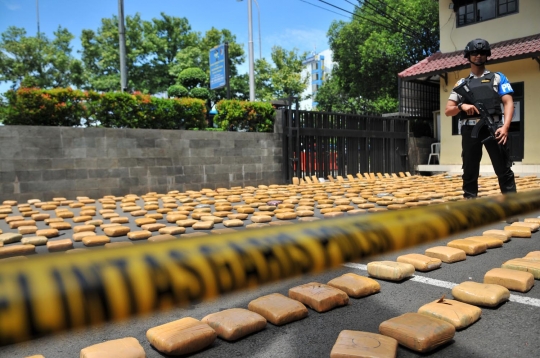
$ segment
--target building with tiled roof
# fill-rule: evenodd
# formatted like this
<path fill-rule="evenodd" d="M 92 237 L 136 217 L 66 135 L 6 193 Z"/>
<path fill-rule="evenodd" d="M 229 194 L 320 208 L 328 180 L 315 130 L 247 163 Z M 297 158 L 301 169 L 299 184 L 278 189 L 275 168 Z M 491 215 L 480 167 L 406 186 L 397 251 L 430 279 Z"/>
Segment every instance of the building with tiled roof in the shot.
<path fill-rule="evenodd" d="M 470 40 L 477 38 L 486 39 L 491 45 L 492 50 L 486 68 L 491 71 L 504 73 L 513 86 L 515 111 L 509 134 L 509 144 L 515 173 L 540 173 L 540 141 L 537 136 L 540 132 L 540 54 L 540 0 L 439 0 L 440 42 L 440 51 L 410 67 L 398 74 L 400 84 L 400 111 L 412 114 L 421 112 L 422 101 L 410 99 L 413 86 L 430 84 L 438 94 L 438 108 L 433 108 L 433 99 L 430 108 L 434 110 L 433 123 L 435 140 L 440 142 L 439 169 L 429 166 L 419 165 L 417 169 L 421 171 L 459 171 L 461 166 L 461 137 L 457 118 L 445 117 L 444 110 L 453 86 L 461 78 L 468 76 L 470 67 L 468 60 L 463 57 L 463 49 Z M 482 170 L 492 172 L 491 163 L 486 151 L 482 161 Z M 424 103 L 430 102 L 425 98 Z"/>

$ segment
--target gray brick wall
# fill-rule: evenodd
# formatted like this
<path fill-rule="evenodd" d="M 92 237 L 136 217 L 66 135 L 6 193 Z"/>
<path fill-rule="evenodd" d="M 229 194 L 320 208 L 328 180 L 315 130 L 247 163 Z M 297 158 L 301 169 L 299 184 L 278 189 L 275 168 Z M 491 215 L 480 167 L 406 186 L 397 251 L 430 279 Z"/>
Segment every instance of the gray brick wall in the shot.
<path fill-rule="evenodd" d="M 17 200 L 21 202 L 31 199 L 51 200 L 54 196 L 73 199 L 77 196 L 87 196 L 97 198 L 108 195 L 144 194 L 148 192 L 165 193 L 172 190 L 184 191 L 237 186 L 282 184 L 282 136 L 278 133 L 253 133 L 128 129 L 48 127 L 30 126 L 0 126 L 0 205 L 3 200 Z"/>

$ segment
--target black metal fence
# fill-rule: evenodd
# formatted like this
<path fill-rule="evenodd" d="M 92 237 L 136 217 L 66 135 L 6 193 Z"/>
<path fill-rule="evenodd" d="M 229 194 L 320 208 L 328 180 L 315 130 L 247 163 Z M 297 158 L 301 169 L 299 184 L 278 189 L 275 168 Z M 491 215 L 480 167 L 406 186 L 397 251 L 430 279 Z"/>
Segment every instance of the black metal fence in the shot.
<path fill-rule="evenodd" d="M 318 178 L 326 178 L 329 174 L 333 177 L 359 173 L 395 173 L 407 171 L 408 135 L 408 120 L 404 118 L 388 117 L 365 115 L 355 115 L 299 110 L 290 108 L 285 110 L 284 117 L 283 133 L 284 157 L 284 179 L 289 182 L 293 176 L 301 178 L 316 176 Z"/>

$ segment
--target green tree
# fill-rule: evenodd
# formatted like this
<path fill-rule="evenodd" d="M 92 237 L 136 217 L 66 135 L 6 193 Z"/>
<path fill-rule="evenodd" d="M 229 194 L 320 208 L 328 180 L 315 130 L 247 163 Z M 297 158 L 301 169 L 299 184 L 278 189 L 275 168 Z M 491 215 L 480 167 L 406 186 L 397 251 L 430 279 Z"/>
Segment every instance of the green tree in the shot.
<path fill-rule="evenodd" d="M 176 55 L 182 49 L 190 46 L 197 40 L 197 34 L 192 31 L 187 19 L 168 16 L 162 13 L 160 19 L 155 18 L 150 21 L 142 21 L 139 13 L 135 15 L 126 17 L 126 62 L 128 78 L 128 87 L 146 93 L 158 93 L 162 92 L 175 83 L 176 75 L 170 72 L 176 63 Z M 114 16 L 110 18 L 104 18 L 97 33 L 92 30 L 83 30 L 81 38 L 83 50 L 82 59 L 89 76 L 91 85 L 95 90 L 108 91 L 118 90 L 120 86 L 118 17 Z"/>
<path fill-rule="evenodd" d="M 229 69 L 231 94 L 233 98 L 246 99 L 249 93 L 247 75 L 238 75 L 238 68 L 245 60 L 245 54 L 241 44 L 236 43 L 236 37 L 229 30 L 225 29 L 219 30 L 212 27 L 203 37 L 199 32 L 197 38 L 191 45 L 180 50 L 176 57 L 176 61 L 171 70 L 171 74 L 176 77 L 184 70 L 190 68 L 198 68 L 205 72 L 208 78 L 210 78 L 209 58 L 209 53 L 211 49 L 228 41 L 229 61 Z M 226 98 L 226 89 L 221 89 L 210 91 L 210 100 L 213 105 L 220 100 Z"/>
<path fill-rule="evenodd" d="M 46 88 L 76 86 L 80 87 L 84 85 L 85 80 L 81 61 L 73 58 L 70 44 L 74 37 L 68 30 L 60 27 L 54 33 L 54 38 L 51 42 L 44 34 L 34 37 L 27 36 L 24 28 L 10 27 L 1 35 L 0 46 L 0 82 L 11 82 L 11 88 L 15 89 L 21 86 Z"/>
<path fill-rule="evenodd" d="M 336 82 L 329 84 L 332 88 L 326 88 L 316 96 L 319 103 L 324 103 L 329 92 L 340 93 L 336 98 L 344 101 L 339 105 L 347 107 L 347 103 L 357 103 L 353 107 L 357 109 L 366 107 L 383 112 L 392 112 L 397 110 L 398 87 L 397 74 L 435 52 L 439 49 L 439 33 L 438 2 L 431 0 L 383 0 L 371 1 L 360 1 L 351 22 L 333 22 L 328 33 L 330 46 L 333 52 L 333 59 L 339 64 L 334 67 L 332 74 Z"/>
<path fill-rule="evenodd" d="M 257 60 L 255 64 L 255 71 L 256 97 L 260 100 L 266 101 L 279 98 L 284 98 L 290 96 L 296 96 L 300 97 L 302 93 L 306 88 L 309 76 L 302 76 L 302 70 L 304 69 L 303 60 L 307 57 L 307 52 L 300 54 L 296 48 L 292 50 L 288 51 L 279 46 L 274 46 L 271 53 L 271 57 L 273 64 L 271 64 L 265 59 Z"/>
<path fill-rule="evenodd" d="M 178 81 L 179 85 L 174 85 L 169 88 L 169 94 L 176 92 L 184 96 L 188 96 L 193 98 L 197 98 L 205 100 L 208 100 L 210 96 L 209 91 L 206 87 L 208 81 L 207 76 L 205 72 L 199 68 L 187 68 L 181 72 L 178 76 Z M 180 88 L 183 88 L 187 91 L 183 92 Z"/>

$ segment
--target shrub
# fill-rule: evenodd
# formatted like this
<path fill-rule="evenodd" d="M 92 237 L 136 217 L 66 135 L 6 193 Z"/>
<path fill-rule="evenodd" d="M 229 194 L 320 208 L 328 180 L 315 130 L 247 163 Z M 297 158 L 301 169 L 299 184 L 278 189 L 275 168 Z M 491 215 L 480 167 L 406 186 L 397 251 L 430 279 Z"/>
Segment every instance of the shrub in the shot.
<path fill-rule="evenodd" d="M 70 88 L 58 88 L 50 90 L 43 90 L 36 88 L 22 88 L 16 91 L 10 90 L 5 95 L 8 101 L 7 107 L 5 111 L 5 124 L 39 125 L 56 126 L 74 126 L 87 125 L 90 121 L 87 103 L 88 93 L 78 90 L 73 90 Z"/>
<path fill-rule="evenodd" d="M 168 98 L 178 98 L 187 97 L 189 96 L 189 92 L 184 86 L 180 85 L 173 85 L 168 88 L 167 94 L 168 93 Z"/>
<path fill-rule="evenodd" d="M 208 89 L 201 87 L 194 87 L 190 92 L 191 97 L 206 100 L 210 97 L 210 93 L 209 93 Z"/>
<path fill-rule="evenodd" d="M 35 88 L 23 88 L 16 91 L 10 91 L 6 93 L 7 102 L 0 114 L 0 119 L 4 117 L 4 124 L 19 125 L 76 126 L 100 126 L 114 128 L 190 129 L 198 128 L 203 129 L 207 127 L 205 101 L 191 98 L 171 99 L 159 98 L 137 92 L 133 94 L 117 92 L 103 93 L 90 92 L 67 89 L 42 90 Z"/>
<path fill-rule="evenodd" d="M 178 83 L 189 89 L 191 89 L 198 86 L 202 86 L 206 84 L 207 80 L 207 76 L 205 72 L 199 68 L 187 68 L 180 72 L 177 79 Z"/>
<path fill-rule="evenodd" d="M 274 109 L 270 103 L 262 102 L 253 102 L 234 100 L 221 100 L 216 106 L 218 113 L 214 118 L 214 123 L 224 130 L 244 130 L 254 132 L 269 132 L 273 131 Z"/>

